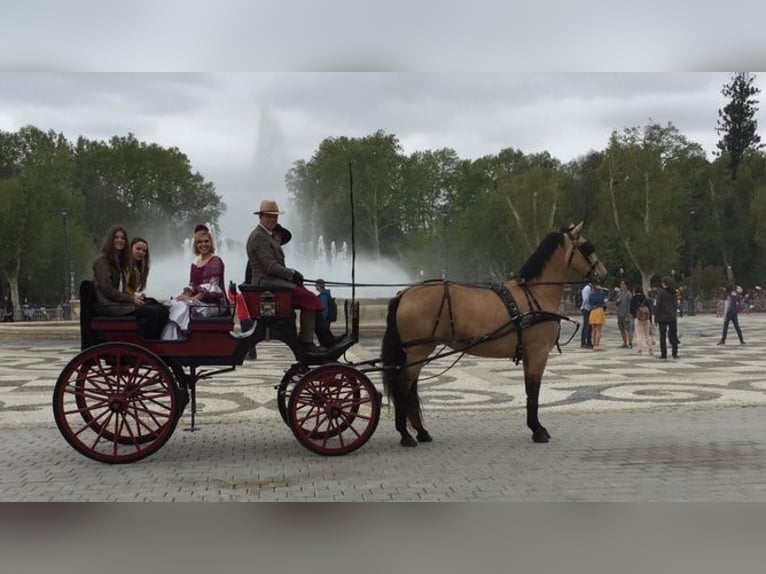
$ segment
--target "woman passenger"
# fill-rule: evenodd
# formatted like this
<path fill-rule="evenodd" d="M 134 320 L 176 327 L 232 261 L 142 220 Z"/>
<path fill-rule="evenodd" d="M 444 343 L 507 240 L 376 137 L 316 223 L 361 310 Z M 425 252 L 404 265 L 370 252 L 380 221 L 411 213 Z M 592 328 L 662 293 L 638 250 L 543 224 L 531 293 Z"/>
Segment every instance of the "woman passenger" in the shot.
<path fill-rule="evenodd" d="M 126 291 L 132 295 L 138 293 L 140 296 L 146 289 L 150 267 L 150 255 L 147 241 L 140 237 L 134 237 L 130 242 L 125 273 Z"/>
<path fill-rule="evenodd" d="M 97 303 L 94 309 L 95 315 L 110 316 L 134 316 L 138 318 L 140 336 L 146 339 L 159 339 L 163 326 L 167 319 L 167 310 L 163 307 L 145 304 L 142 293 L 128 293 L 124 275 L 128 259 L 128 242 L 127 233 L 124 227 L 116 225 L 109 230 L 102 244 L 100 256 L 94 261 L 93 268 Z"/>
<path fill-rule="evenodd" d="M 203 225 L 196 225 L 194 236 L 194 252 L 197 256 L 190 268 L 189 284 L 184 289 L 171 303 L 169 321 L 162 333 L 162 338 L 166 340 L 177 340 L 188 334 L 190 316 L 208 317 L 225 315 L 228 311 L 228 303 L 224 288 L 224 263 L 215 253 L 212 235 L 207 227 Z"/>

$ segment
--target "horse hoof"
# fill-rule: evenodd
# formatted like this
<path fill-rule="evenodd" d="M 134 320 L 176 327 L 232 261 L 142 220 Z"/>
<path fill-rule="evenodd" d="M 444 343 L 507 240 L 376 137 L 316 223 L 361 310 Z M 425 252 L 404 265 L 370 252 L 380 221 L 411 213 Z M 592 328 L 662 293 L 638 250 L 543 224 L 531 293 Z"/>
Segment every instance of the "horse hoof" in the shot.
<path fill-rule="evenodd" d="M 418 446 L 418 442 L 412 437 L 410 436 L 406 436 L 408 437 L 402 437 L 400 444 L 405 447 L 414 447 Z"/>
<path fill-rule="evenodd" d="M 420 443 L 429 443 L 433 441 L 432 437 L 428 431 L 424 430 L 423 431 L 419 431 L 417 434 L 417 441 Z"/>
<path fill-rule="evenodd" d="M 533 433 L 533 441 L 536 443 L 547 443 L 551 439 L 550 434 L 544 429 L 538 432 Z"/>

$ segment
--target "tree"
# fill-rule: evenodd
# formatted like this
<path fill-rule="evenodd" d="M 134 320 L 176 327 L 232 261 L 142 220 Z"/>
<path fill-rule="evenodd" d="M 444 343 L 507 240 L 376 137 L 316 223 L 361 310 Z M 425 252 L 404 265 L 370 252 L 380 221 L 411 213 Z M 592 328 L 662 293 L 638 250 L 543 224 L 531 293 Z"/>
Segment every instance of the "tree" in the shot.
<path fill-rule="evenodd" d="M 72 213 L 72 223 L 76 224 L 78 211 L 82 206 L 81 199 L 70 185 L 73 165 L 72 149 L 63 135 L 29 126 L 13 134 L 0 132 L 0 215 L 0 240 L 4 247 L 0 252 L 0 272 L 9 285 L 14 306 L 19 309 L 20 286 L 29 298 L 61 300 L 61 296 L 68 296 L 65 284 L 67 256 L 61 219 L 61 209 L 66 206 Z M 56 286 L 54 298 L 50 295 L 51 285 Z"/>
<path fill-rule="evenodd" d="M 199 222 L 216 223 L 225 207 L 213 184 L 205 181 L 199 173 L 193 172 L 188 157 L 176 148 L 165 148 L 139 141 L 130 133 L 127 137 L 114 137 L 107 143 L 79 138 L 76 147 L 76 167 L 73 178 L 74 185 L 86 198 L 88 204 L 87 221 L 93 243 L 99 242 L 112 224 L 119 222 L 136 231 L 154 230 L 154 243 L 163 240 L 177 242 L 180 238 L 188 236 L 190 227 Z M 157 230 L 162 230 L 164 237 L 157 237 Z"/>
<path fill-rule="evenodd" d="M 75 147 L 62 135 L 27 126 L 14 133 L 0 131 L 0 240 L 4 247 L 0 252 L 0 275 L 8 284 L 16 309 L 22 295 L 39 303 L 53 303 L 69 296 L 69 260 L 76 280 L 90 273 L 91 261 L 106 230 L 115 223 L 127 224 L 132 234 L 149 233 L 155 246 L 164 237 L 174 240 L 187 235 L 192 224 L 200 221 L 215 224 L 224 206 L 214 190 L 214 186 L 192 171 L 188 159 L 176 148 L 167 149 L 137 141 L 132 135 L 114 138 L 108 143 L 79 139 Z"/>
<path fill-rule="evenodd" d="M 296 161 L 286 177 L 287 188 L 295 200 L 300 213 L 315 226 L 314 238 L 321 236 L 327 245 L 333 241 L 338 244 L 349 239 L 350 229 L 348 224 L 349 204 L 349 162 L 353 171 L 358 247 L 376 257 L 394 253 L 393 247 L 402 237 L 401 223 L 403 212 L 403 203 L 401 195 L 401 147 L 395 136 L 379 131 L 364 138 L 327 138 L 322 142 L 310 161 Z"/>
<path fill-rule="evenodd" d="M 753 85 L 756 76 L 746 72 L 739 72 L 732 76 L 730 83 L 724 85 L 721 93 L 731 101 L 718 113 L 719 117 L 716 131 L 722 137 L 716 145 L 721 153 L 728 156 L 728 167 L 732 179 L 736 179 L 739 167 L 746 153 L 750 150 L 756 150 L 763 146 L 760 143 L 761 139 L 757 132 L 758 125 L 755 116 L 758 110 L 756 96 L 760 93 L 760 89 Z"/>
<path fill-rule="evenodd" d="M 677 224 L 689 202 L 690 191 L 681 175 L 686 162 L 704 157 L 704 152 L 698 144 L 692 144 L 671 124 L 664 126 L 653 124 L 642 128 L 630 128 L 612 135 L 599 172 L 603 197 L 611 212 L 611 227 L 628 260 L 640 272 L 644 286 L 648 288 L 655 273 L 665 274 L 678 267 L 682 242 Z"/>

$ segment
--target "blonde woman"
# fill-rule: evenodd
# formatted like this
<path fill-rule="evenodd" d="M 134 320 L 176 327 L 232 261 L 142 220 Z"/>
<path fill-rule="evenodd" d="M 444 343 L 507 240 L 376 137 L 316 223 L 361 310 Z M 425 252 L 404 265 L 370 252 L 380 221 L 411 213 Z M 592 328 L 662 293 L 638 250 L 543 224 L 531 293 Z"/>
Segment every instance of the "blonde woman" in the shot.
<path fill-rule="evenodd" d="M 187 334 L 191 316 L 207 317 L 225 315 L 229 309 L 224 288 L 224 262 L 216 255 L 212 236 L 208 228 L 203 225 L 196 225 L 194 236 L 194 252 L 197 257 L 190 267 L 189 283 L 179 295 L 172 300 L 170 308 L 170 320 L 163 331 L 162 338 L 166 340 L 178 340 Z"/>

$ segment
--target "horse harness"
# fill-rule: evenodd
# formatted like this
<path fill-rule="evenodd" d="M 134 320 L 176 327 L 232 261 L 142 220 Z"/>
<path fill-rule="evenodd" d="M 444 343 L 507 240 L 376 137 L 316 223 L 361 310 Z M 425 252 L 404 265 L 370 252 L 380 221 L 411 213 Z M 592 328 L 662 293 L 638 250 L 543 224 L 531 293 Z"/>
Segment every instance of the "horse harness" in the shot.
<path fill-rule="evenodd" d="M 452 341 L 460 343 L 462 347 L 458 352 L 463 352 L 480 344 L 501 338 L 515 331 L 517 335 L 517 344 L 512 359 L 516 365 L 522 360 L 523 349 L 522 334 L 524 329 L 542 322 L 568 320 L 568 318 L 561 315 L 543 310 L 526 283 L 522 280 L 519 285 L 526 297 L 530 312 L 523 314 L 513 296 L 505 285 L 501 283 L 493 283 L 486 285 L 471 285 L 471 287 L 490 289 L 501 299 L 509 315 L 509 321 L 494 331 L 481 336 L 463 340 L 457 339 L 455 335 L 455 326 L 450 289 L 450 281 L 442 280 L 444 292 L 430 337 L 418 339 L 402 343 L 402 347 L 406 348 L 424 344 L 444 344 Z M 448 338 L 435 336 L 445 307 L 447 308 L 452 336 Z M 557 337 L 556 345 L 561 353 Z"/>

